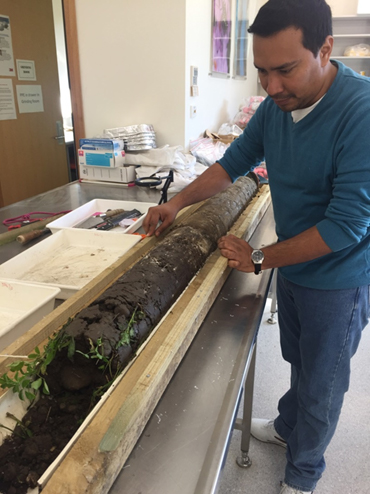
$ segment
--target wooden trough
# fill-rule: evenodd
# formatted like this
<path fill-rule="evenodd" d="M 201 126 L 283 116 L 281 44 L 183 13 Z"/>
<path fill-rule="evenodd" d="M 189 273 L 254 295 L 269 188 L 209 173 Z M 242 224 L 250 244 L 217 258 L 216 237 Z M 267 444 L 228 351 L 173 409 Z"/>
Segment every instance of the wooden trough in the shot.
<path fill-rule="evenodd" d="M 67 451 L 58 458 L 39 481 L 44 494 L 103 494 L 108 492 L 136 443 L 162 395 L 223 285 L 230 272 L 226 259 L 217 250 L 207 258 L 206 263 L 162 320 L 135 359 L 111 389 L 108 396 L 86 420 Z M 61 305 L 5 350 L 0 360 L 0 373 L 7 372 L 7 366 L 13 359 L 10 355 L 27 355 L 37 346 L 41 347 L 47 342 L 47 338 L 62 327 L 68 320 L 94 300 L 159 241 L 152 236 L 141 242 L 82 289 Z M 229 232 L 248 241 L 270 204 L 270 189 L 265 185 L 259 190 Z M 201 205 L 197 205 L 186 209 L 179 214 L 175 225 L 191 214 Z"/>

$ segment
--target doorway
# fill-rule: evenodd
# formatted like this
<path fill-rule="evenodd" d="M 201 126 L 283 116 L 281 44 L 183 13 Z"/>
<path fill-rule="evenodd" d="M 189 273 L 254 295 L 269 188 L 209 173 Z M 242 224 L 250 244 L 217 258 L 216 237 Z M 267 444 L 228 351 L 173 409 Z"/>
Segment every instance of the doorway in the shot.
<path fill-rule="evenodd" d="M 0 14 L 9 24 L 10 53 L 13 58 L 13 73 L 0 72 L 0 82 L 12 92 L 14 113 L 12 118 L 0 118 L 0 207 L 5 206 L 65 184 L 76 178 L 69 166 L 75 155 L 75 144 L 84 132 L 77 40 L 75 5 L 74 0 L 40 0 L 33 2 L 26 0 L 0 0 Z M 62 37 L 66 33 L 67 53 L 63 46 L 64 55 L 61 59 L 65 69 L 63 96 L 66 102 L 65 92 L 70 86 L 73 120 L 61 107 L 61 87 L 59 83 L 59 69 L 56 55 L 57 49 L 55 32 L 57 25 Z M 28 81 L 20 79 L 18 63 L 23 60 L 29 62 L 34 71 L 34 78 Z M 30 98 L 21 97 L 31 92 L 39 95 L 39 104 L 27 108 L 27 102 Z M 54 23 L 53 3 L 59 12 Z"/>
<path fill-rule="evenodd" d="M 54 27 L 56 46 L 56 51 L 60 93 L 60 102 L 62 115 L 64 142 L 66 149 L 67 167 L 70 182 L 77 179 L 76 152 L 74 144 L 74 134 L 72 114 L 71 96 L 69 84 L 69 78 L 67 58 L 63 8 L 62 0 L 52 0 L 52 4 L 54 21 Z"/>

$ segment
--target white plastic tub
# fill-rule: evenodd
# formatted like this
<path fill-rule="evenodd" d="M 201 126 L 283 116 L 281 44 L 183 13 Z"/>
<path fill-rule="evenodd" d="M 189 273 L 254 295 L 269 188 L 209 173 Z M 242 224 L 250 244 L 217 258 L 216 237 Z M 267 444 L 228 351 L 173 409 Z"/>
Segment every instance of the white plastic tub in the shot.
<path fill-rule="evenodd" d="M 126 228 L 118 226 L 108 232 L 121 233 L 131 233 L 137 231 L 141 226 L 145 216 L 149 208 L 157 205 L 157 203 L 135 202 L 101 199 L 94 199 L 56 220 L 47 225 L 50 230 L 54 233 L 62 229 L 69 228 L 76 230 L 81 228 L 73 228 L 74 226 L 98 212 L 104 212 L 108 210 L 120 209 L 129 210 L 136 209 L 144 214 L 133 224 Z"/>
<path fill-rule="evenodd" d="M 54 309 L 55 300 L 60 292 L 59 288 L 29 284 L 13 281 L 0 279 L 0 352 L 31 328 L 46 315 Z"/>
<path fill-rule="evenodd" d="M 47 238 L 6 262 L 0 265 L 0 278 L 4 278 L 60 288 L 58 298 L 66 299 L 89 282 L 123 255 L 142 239 L 139 235 L 117 235 L 110 232 L 92 230 L 72 229 L 64 229 Z"/>

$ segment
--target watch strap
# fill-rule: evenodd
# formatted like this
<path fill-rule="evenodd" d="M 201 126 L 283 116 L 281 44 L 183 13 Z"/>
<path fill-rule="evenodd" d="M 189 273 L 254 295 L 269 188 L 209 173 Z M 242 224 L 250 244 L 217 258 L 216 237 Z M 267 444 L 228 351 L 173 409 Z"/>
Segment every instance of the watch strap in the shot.
<path fill-rule="evenodd" d="M 254 273 L 257 275 L 262 273 L 261 267 L 262 269 L 262 265 L 261 263 L 259 264 L 255 263 L 254 265 L 255 269 Z"/>

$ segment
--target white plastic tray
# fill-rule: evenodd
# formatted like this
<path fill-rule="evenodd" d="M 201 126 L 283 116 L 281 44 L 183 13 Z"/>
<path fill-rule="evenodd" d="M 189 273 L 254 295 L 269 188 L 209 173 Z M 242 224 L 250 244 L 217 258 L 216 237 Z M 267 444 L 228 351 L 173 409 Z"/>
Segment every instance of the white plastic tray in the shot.
<path fill-rule="evenodd" d="M 33 283 L 45 286 L 53 286 L 61 289 L 58 298 L 66 299 L 89 282 L 106 268 L 113 263 L 142 239 L 139 235 L 119 235 L 109 232 L 92 230 L 72 229 L 64 229 L 47 238 L 6 262 L 0 265 L 0 278 L 3 278 Z"/>
<path fill-rule="evenodd" d="M 46 315 L 54 309 L 55 300 L 60 292 L 59 288 L 36 285 L 0 279 L 0 352 L 27 331 Z"/>
<path fill-rule="evenodd" d="M 47 225 L 53 234 L 61 229 L 71 228 L 85 219 L 87 219 L 97 212 L 104 212 L 110 209 L 123 209 L 127 210 L 138 209 L 143 215 L 134 224 L 126 228 L 118 227 L 108 231 L 116 233 L 131 233 L 136 231 L 141 227 L 144 218 L 149 208 L 157 205 L 157 203 L 135 202 L 101 199 L 94 199 L 56 220 Z M 74 230 L 81 230 L 78 228 L 74 228 Z M 82 230 L 86 231 L 86 229 L 80 229 Z"/>

